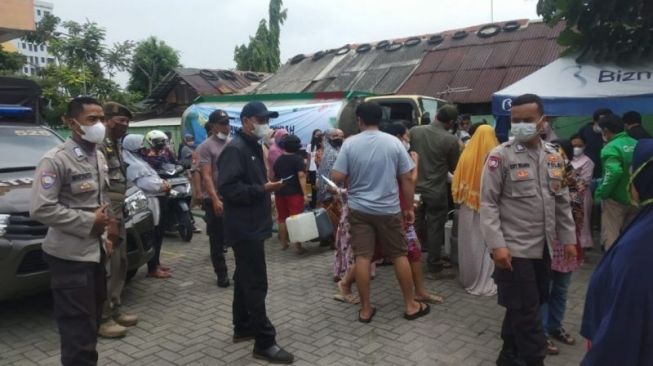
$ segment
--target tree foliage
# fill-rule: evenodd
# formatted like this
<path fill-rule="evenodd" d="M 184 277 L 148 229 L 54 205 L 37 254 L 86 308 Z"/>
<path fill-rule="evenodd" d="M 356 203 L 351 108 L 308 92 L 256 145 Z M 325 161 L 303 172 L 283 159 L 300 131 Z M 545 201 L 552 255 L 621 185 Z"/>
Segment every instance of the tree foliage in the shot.
<path fill-rule="evenodd" d="M 153 36 L 138 43 L 134 51 L 130 69 L 131 75 L 128 88 L 131 91 L 139 93 L 145 96 L 149 96 L 156 85 L 170 72 L 175 68 L 181 66 L 179 60 L 179 52 L 175 50 L 164 42 Z"/>
<path fill-rule="evenodd" d="M 4 50 L 2 44 L 0 44 L 0 75 L 12 75 L 18 72 L 22 67 L 24 63 L 24 57 L 16 52 L 9 52 Z"/>
<path fill-rule="evenodd" d="M 110 47 L 105 44 L 105 29 L 92 22 L 79 23 L 71 21 L 62 22 L 59 18 L 52 15 L 46 15 L 33 32 L 24 37 L 27 42 L 42 44 L 47 42 L 49 50 L 56 58 L 57 62 L 39 69 L 38 80 L 50 108 L 46 112 L 46 119 L 52 124 L 58 124 L 60 115 L 65 111 L 66 104 L 70 98 L 80 95 L 89 95 L 97 98 L 101 101 L 114 100 L 123 102 L 131 106 L 139 96 L 124 92 L 116 82 L 112 80 L 116 73 L 128 69 L 131 61 L 131 55 L 134 45 L 131 41 L 116 43 Z"/>
<path fill-rule="evenodd" d="M 653 1 L 647 0 L 538 0 L 537 11 L 548 24 L 555 24 L 562 20 L 566 21 L 566 28 L 560 35 L 558 39 L 559 44 L 567 46 L 566 53 L 579 53 L 580 60 L 591 59 L 599 62 L 608 61 L 627 61 L 643 57 L 651 57 L 653 49 Z"/>
<path fill-rule="evenodd" d="M 283 0 L 270 0 L 269 7 L 269 28 L 268 23 L 265 19 L 261 20 L 255 36 L 250 38 L 249 44 L 237 46 L 234 53 L 234 59 L 239 70 L 247 70 L 259 72 L 268 72 L 272 73 L 277 71 L 280 65 L 280 30 L 287 17 L 287 9 L 282 10 Z"/>

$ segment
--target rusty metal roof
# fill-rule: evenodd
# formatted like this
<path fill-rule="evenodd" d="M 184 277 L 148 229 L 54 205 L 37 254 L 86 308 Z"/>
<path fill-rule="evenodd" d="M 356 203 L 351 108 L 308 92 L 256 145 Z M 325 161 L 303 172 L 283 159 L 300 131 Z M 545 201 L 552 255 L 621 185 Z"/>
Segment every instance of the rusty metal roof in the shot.
<path fill-rule="evenodd" d="M 483 25 L 468 28 L 464 30 L 469 34 L 460 40 L 453 39 L 453 35 L 461 30 L 444 32 L 444 41 L 428 49 L 419 66 L 398 92 L 409 94 L 421 94 L 435 96 L 457 103 L 488 103 L 493 93 L 509 85 L 557 59 L 563 48 L 556 43 L 556 38 L 564 28 L 564 24 L 560 23 L 552 28 L 539 21 L 518 20 L 519 29 L 509 32 L 502 31 L 492 37 L 482 38 L 475 34 Z"/>
<path fill-rule="evenodd" d="M 213 69 L 181 68 L 175 68 L 158 84 L 147 99 L 154 102 L 165 99 L 168 94 L 174 87 L 180 83 L 185 83 L 191 87 L 200 95 L 235 94 L 249 92 L 261 82 L 269 78 L 270 74 L 264 73 L 233 70 Z"/>
<path fill-rule="evenodd" d="M 339 56 L 336 50 L 325 51 L 289 60 L 277 73 L 256 87 L 255 93 L 285 93 L 353 90 L 384 94 L 396 93 L 429 95 L 460 103 L 485 103 L 490 101 L 492 93 L 516 81 L 555 60 L 562 49 L 556 42 L 557 37 L 564 27 L 562 23 L 552 28 L 541 22 L 523 19 L 510 22 L 519 29 L 507 31 L 502 28 L 509 22 L 495 24 L 502 29 L 494 35 L 484 38 L 476 34 L 485 24 L 433 34 L 390 40 L 394 44 L 404 44 L 409 40 L 419 39 L 419 45 L 404 46 L 390 52 L 386 49 L 375 49 L 378 42 L 371 44 L 371 50 L 359 53 L 356 49 L 362 45 L 349 45 L 348 53 L 343 47 Z M 437 35 L 441 35 L 444 41 L 435 45 L 427 41 Z"/>

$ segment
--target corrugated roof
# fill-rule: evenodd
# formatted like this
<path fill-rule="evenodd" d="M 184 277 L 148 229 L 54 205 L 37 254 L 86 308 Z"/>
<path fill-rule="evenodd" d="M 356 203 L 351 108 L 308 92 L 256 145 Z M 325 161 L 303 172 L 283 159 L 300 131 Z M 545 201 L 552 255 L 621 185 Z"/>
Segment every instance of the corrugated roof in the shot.
<path fill-rule="evenodd" d="M 436 46 L 427 42 L 434 34 L 391 40 L 391 43 L 403 43 L 408 40 L 417 38 L 421 43 L 411 47 L 404 46 L 392 52 L 376 49 L 373 43 L 371 51 L 360 53 L 356 52 L 357 45 L 352 45 L 351 50 L 343 55 L 338 55 L 332 51 L 324 55 L 309 55 L 297 62 L 290 61 L 281 67 L 277 73 L 255 88 L 255 93 L 285 93 L 354 90 L 383 94 L 397 93 L 408 94 L 423 94 L 442 98 L 459 103 L 484 103 L 490 101 L 492 93 L 540 68 L 556 59 L 562 49 L 555 40 L 564 27 L 562 23 L 552 28 L 541 22 L 523 19 L 514 21 L 520 28 L 513 31 L 502 30 L 495 35 L 487 38 L 479 37 L 476 32 L 487 24 L 442 32 L 444 40 Z M 456 40 L 454 34 L 461 36 L 463 31 L 468 34 Z M 501 28 L 507 23 L 496 23 Z"/>
<path fill-rule="evenodd" d="M 246 71 L 233 70 L 213 69 L 183 68 L 175 68 L 158 84 L 147 99 L 154 101 L 165 99 L 169 92 L 177 85 L 181 82 L 185 82 L 196 91 L 198 95 L 234 94 L 250 91 L 262 81 L 266 80 L 271 75 L 266 73 L 254 73 Z"/>
<path fill-rule="evenodd" d="M 438 45 L 429 48 L 420 65 L 407 81 L 399 89 L 398 93 L 432 95 L 457 103 L 485 103 L 490 101 L 492 94 L 557 59 L 563 48 L 556 43 L 557 36 L 565 26 L 561 23 L 552 28 L 541 22 L 529 22 L 525 20 L 519 20 L 520 28 L 511 32 L 503 31 L 494 36 L 486 38 L 477 37 L 476 33 L 483 25 L 467 28 L 468 36 L 457 41 L 452 38 L 456 31 L 443 32 L 444 41 Z"/>

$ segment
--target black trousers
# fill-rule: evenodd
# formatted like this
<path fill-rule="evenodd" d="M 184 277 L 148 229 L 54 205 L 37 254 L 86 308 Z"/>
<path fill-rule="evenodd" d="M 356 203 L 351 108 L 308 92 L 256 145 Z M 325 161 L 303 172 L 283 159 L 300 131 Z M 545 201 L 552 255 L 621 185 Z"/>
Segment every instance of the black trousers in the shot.
<path fill-rule="evenodd" d="M 425 237 L 423 245 L 428 254 L 426 262 L 428 271 L 435 273 L 443 271 L 442 252 L 444 248 L 445 236 L 445 232 L 444 228 L 447 220 L 448 208 L 446 202 L 436 202 L 423 197 L 422 202 L 416 213 L 416 227 Z"/>
<path fill-rule="evenodd" d="M 227 278 L 227 266 L 225 261 L 224 252 L 225 244 L 224 239 L 223 218 L 215 215 L 213 209 L 211 199 L 203 199 L 203 208 L 205 212 L 205 217 L 207 234 L 209 237 L 211 259 L 215 274 L 220 280 Z"/>
<path fill-rule="evenodd" d="M 311 199 L 309 204 L 309 208 L 313 210 L 314 209 L 316 208 L 317 204 L 317 186 L 316 188 L 317 180 L 317 172 L 315 171 L 309 171 L 307 175 L 307 181 L 311 186 Z"/>
<path fill-rule="evenodd" d="M 103 265 L 99 263 L 63 260 L 44 253 L 44 258 L 49 267 L 51 278 L 51 286 L 54 303 L 54 314 L 59 330 L 61 342 L 61 361 L 63 366 L 77 366 L 96 365 L 98 360 L 98 353 L 96 349 L 98 328 L 101 321 L 103 303 L 106 298 L 106 273 Z"/>
<path fill-rule="evenodd" d="M 515 354 L 529 365 L 541 365 L 547 350 L 546 338 L 543 328 L 540 313 L 540 305 L 548 301 L 551 266 L 548 251 L 545 247 L 544 259 L 512 258 L 512 271 L 496 268 L 494 274 L 494 278 L 498 288 L 498 304 L 506 308 L 506 312 L 502 327 L 501 335 L 504 342 L 503 352 Z"/>
<path fill-rule="evenodd" d="M 169 215 L 173 214 L 167 208 L 167 197 L 163 196 L 157 197 L 159 204 L 159 208 L 160 212 L 159 223 L 154 230 L 154 238 L 153 242 L 154 254 L 147 264 L 148 268 L 148 272 L 154 272 L 160 264 L 160 255 L 165 231 L 168 225 L 168 222 L 170 219 Z"/>
<path fill-rule="evenodd" d="M 253 240 L 249 241 L 241 241 L 233 244 L 236 265 L 234 277 L 233 322 L 235 334 L 255 334 L 255 347 L 265 349 L 275 344 L 276 331 L 267 316 L 265 302 L 268 287 L 264 248 L 264 240 Z"/>

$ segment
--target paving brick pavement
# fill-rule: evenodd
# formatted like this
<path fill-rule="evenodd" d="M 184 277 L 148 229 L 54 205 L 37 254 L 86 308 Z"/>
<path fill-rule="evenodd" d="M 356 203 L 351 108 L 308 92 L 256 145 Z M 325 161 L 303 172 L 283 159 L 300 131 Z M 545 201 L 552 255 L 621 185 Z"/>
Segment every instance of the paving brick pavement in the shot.
<path fill-rule="evenodd" d="M 426 282 L 429 289 L 445 297 L 445 304 L 432 307 L 432 312 L 424 318 L 410 322 L 403 319 L 402 299 L 391 266 L 380 267 L 372 284 L 373 300 L 379 311 L 371 324 L 357 323 L 357 307 L 332 300 L 335 289 L 331 272 L 333 253 L 312 243 L 306 245 L 308 253 L 299 257 L 290 251 L 281 251 L 275 239 L 266 243 L 269 281 L 268 309 L 270 317 L 278 332 L 278 342 L 296 355 L 295 365 L 488 365 L 493 365 L 501 345 L 499 334 L 503 310 L 496 303 L 496 297 L 482 298 L 466 294 L 454 280 Z M 231 343 L 231 311 L 232 289 L 217 289 L 209 258 L 207 237 L 201 233 L 190 243 L 183 243 L 173 238 L 165 238 L 163 261 L 172 267 L 174 278 L 167 280 L 146 279 L 143 268 L 126 288 L 123 301 L 127 310 L 140 316 L 139 323 L 121 340 L 101 340 L 99 344 L 100 365 L 257 365 L 266 364 L 251 358 L 251 342 Z M 52 302 L 48 293 L 28 298 L 0 304 L 0 365 L 57 365 L 59 361 L 59 338 L 52 316 Z M 565 324 L 572 333 L 577 335 L 587 280 L 598 258 L 598 254 L 591 254 L 583 268 L 572 278 Z M 578 365 L 583 353 L 583 341 L 574 346 L 560 345 L 561 355 L 546 358 L 546 365 Z M 233 272 L 233 254 L 228 252 L 229 272 Z"/>

